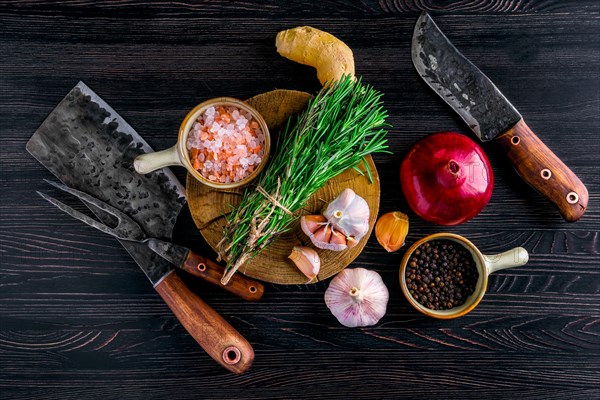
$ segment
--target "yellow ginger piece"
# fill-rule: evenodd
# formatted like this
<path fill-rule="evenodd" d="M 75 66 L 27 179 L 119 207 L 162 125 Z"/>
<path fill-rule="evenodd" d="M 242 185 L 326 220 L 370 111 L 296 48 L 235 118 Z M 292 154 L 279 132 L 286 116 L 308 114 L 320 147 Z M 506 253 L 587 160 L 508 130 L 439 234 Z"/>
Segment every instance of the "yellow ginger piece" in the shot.
<path fill-rule="evenodd" d="M 354 76 L 355 72 L 354 61 L 352 50 L 343 42 L 334 36 L 326 32 L 307 26 L 303 26 L 279 32 L 276 37 L 276 47 L 279 54 L 289 59 L 298 63 L 315 67 L 317 71 L 317 76 L 322 85 L 337 81 L 344 75 L 350 75 Z"/>

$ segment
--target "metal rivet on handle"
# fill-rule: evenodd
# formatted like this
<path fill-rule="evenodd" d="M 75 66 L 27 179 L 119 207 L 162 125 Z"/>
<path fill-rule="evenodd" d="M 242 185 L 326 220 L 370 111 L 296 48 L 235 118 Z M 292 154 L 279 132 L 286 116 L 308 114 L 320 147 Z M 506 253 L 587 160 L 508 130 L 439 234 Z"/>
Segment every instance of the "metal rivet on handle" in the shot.
<path fill-rule="evenodd" d="M 545 169 L 541 170 L 541 177 L 546 180 L 547 180 L 552 176 L 552 172 L 548 169 Z"/>
<path fill-rule="evenodd" d="M 573 204 L 577 203 L 579 199 L 579 198 L 578 194 L 574 192 L 570 192 L 567 196 L 567 199 L 568 203 Z"/>
<path fill-rule="evenodd" d="M 223 352 L 222 356 L 223 360 L 226 364 L 232 365 L 238 363 L 241 359 L 241 354 L 240 350 L 236 347 L 235 346 L 231 346 L 226 348 Z"/>
<path fill-rule="evenodd" d="M 204 272 L 206 269 L 206 265 L 204 263 L 200 263 L 197 266 L 197 268 L 200 272 Z"/>
<path fill-rule="evenodd" d="M 511 139 L 511 143 L 514 145 L 518 145 L 520 142 L 520 137 L 518 136 L 513 136 Z"/>

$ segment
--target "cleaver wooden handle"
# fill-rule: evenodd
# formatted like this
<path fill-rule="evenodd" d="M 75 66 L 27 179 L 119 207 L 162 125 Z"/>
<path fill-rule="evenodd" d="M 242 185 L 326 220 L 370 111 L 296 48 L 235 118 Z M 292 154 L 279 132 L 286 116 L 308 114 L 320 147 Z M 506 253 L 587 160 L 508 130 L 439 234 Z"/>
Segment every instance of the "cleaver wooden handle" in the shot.
<path fill-rule="evenodd" d="M 254 358 L 254 351 L 248 341 L 234 328 L 206 303 L 190 290 L 173 270 L 155 285 L 156 290 L 188 332 L 210 356 L 228 370 L 237 374 L 244 372 L 249 368 Z"/>
<path fill-rule="evenodd" d="M 225 268 L 214 262 L 191 251 L 189 251 L 188 255 L 181 268 L 185 271 L 201 278 L 223 289 L 248 301 L 258 301 L 262 296 L 264 292 L 264 286 L 260 283 L 244 276 L 240 274 L 235 274 L 226 286 L 221 283 L 221 279 L 225 272 Z"/>
<path fill-rule="evenodd" d="M 513 166 L 521 177 L 530 185 L 547 198 L 557 207 L 564 220 L 568 222 L 574 222 L 580 219 L 587 207 L 588 199 L 588 191 L 581 181 L 530 129 L 522 118 L 516 125 L 506 132 L 496 137 L 495 141 L 499 142 Z"/>

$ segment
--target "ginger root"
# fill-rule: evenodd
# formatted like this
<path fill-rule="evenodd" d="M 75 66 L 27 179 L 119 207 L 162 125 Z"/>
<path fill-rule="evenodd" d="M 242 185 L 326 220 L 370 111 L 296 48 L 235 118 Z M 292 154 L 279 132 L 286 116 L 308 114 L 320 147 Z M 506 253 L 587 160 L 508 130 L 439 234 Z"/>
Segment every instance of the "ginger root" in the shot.
<path fill-rule="evenodd" d="M 276 45 L 277 51 L 280 55 L 298 63 L 315 67 L 317 71 L 317 76 L 322 85 L 329 84 L 340 79 L 344 75 L 350 75 L 354 76 L 355 71 L 353 54 L 351 49 L 344 43 L 334 36 L 326 32 L 307 26 L 303 26 L 279 32 L 276 37 Z"/>

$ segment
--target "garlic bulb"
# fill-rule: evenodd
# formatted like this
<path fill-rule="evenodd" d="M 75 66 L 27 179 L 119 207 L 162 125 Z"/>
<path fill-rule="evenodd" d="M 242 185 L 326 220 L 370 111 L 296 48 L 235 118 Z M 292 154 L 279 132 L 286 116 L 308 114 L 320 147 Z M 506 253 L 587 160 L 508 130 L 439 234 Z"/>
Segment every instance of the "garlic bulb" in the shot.
<path fill-rule="evenodd" d="M 311 215 L 303 216 L 300 221 L 302 230 L 311 240 L 314 245 L 319 248 L 336 251 L 341 251 L 355 246 L 358 242 L 369 230 L 369 207 L 365 200 L 359 196 L 351 189 L 345 189 L 340 195 L 329 204 L 322 215 Z"/>
<path fill-rule="evenodd" d="M 347 269 L 340 272 L 331 282 L 325 293 L 325 303 L 332 313 L 342 325 L 348 327 L 355 327 L 370 326 L 375 324 L 385 315 L 389 294 L 388 290 L 380 276 L 377 272 L 372 271 L 361 268 Z"/>
<path fill-rule="evenodd" d="M 329 204 L 323 214 L 327 220 L 331 223 L 334 228 L 340 231 L 346 236 L 352 237 L 358 241 L 369 231 L 369 208 L 367 203 L 363 198 L 359 196 L 351 189 L 347 188 L 335 199 Z"/>
<path fill-rule="evenodd" d="M 315 250 L 307 247 L 295 246 L 294 247 L 291 254 L 287 257 L 291 259 L 298 268 L 309 280 L 307 283 L 311 281 L 316 277 L 319 272 L 320 268 L 320 258 Z"/>

